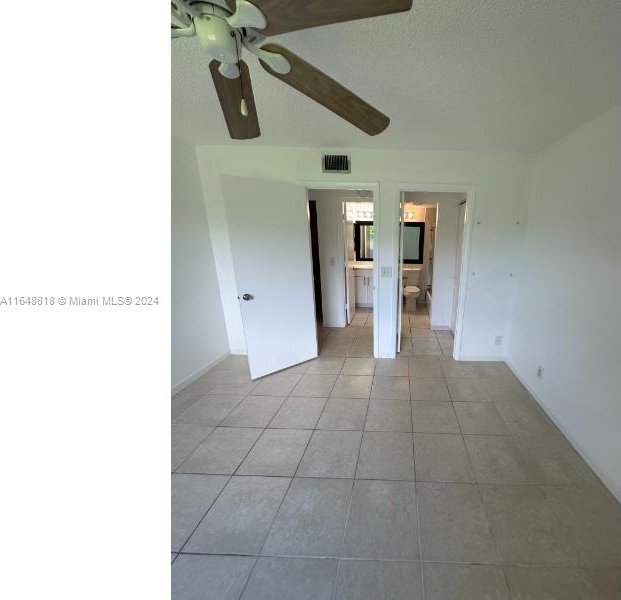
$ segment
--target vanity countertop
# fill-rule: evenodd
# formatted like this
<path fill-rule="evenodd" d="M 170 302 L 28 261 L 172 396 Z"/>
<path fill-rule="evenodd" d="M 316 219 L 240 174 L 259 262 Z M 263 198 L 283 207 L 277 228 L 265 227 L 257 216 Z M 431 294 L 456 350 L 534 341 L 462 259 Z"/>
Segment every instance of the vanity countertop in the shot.
<path fill-rule="evenodd" d="M 373 270 L 373 261 L 353 261 L 348 263 L 348 267 L 357 270 Z M 404 271 L 422 271 L 422 266 L 418 265 L 404 265 L 403 268 Z"/>

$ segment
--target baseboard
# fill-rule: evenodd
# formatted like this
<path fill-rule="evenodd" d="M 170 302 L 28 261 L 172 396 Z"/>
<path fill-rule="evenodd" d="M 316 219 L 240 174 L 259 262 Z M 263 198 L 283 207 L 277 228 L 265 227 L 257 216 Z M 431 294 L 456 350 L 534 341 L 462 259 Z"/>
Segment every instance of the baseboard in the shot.
<path fill-rule="evenodd" d="M 448 331 L 452 331 L 452 326 L 448 325 L 436 325 L 432 323 L 431 322 L 430 329 L 433 330 Z"/>
<path fill-rule="evenodd" d="M 178 383 L 172 386 L 171 391 L 171 395 L 174 395 L 189 385 L 200 377 L 206 372 L 211 369 L 224 360 L 231 354 L 228 353 L 224 353 L 219 355 L 211 361 Z"/>
<path fill-rule="evenodd" d="M 247 354 L 247 349 L 245 348 L 233 348 L 230 350 L 230 354 L 233 355 L 242 355 L 246 356 Z"/>
<path fill-rule="evenodd" d="M 468 355 L 462 354 L 459 359 L 460 361 L 481 362 L 506 362 L 506 355 L 497 356 L 499 355 L 490 356 L 492 355 Z"/>
<path fill-rule="evenodd" d="M 523 379 L 517 372 L 515 367 L 510 360 L 506 357 L 505 362 L 514 375 L 535 400 L 548 417 L 562 433 L 574 449 L 593 471 L 597 476 L 602 484 L 617 501 L 621 502 L 621 489 L 618 489 L 615 483 L 610 481 L 608 477 L 603 473 L 600 470 L 594 462 L 592 458 L 560 423 L 552 413 L 545 406 L 538 395 Z"/>

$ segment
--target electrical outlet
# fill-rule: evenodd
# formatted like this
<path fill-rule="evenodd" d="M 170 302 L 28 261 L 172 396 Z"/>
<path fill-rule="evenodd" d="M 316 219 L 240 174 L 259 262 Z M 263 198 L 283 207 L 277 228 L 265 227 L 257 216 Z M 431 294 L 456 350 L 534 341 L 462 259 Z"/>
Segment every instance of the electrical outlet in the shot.
<path fill-rule="evenodd" d="M 381 268 L 381 277 L 386 278 L 392 277 L 392 267 L 386 266 L 382 267 Z"/>
<path fill-rule="evenodd" d="M 544 371 L 544 369 L 540 364 L 537 369 L 536 375 L 539 380 L 543 379 Z"/>
<path fill-rule="evenodd" d="M 503 342 L 503 337 L 504 336 L 499 335 L 495 336 L 495 345 L 497 346 L 501 346 Z"/>

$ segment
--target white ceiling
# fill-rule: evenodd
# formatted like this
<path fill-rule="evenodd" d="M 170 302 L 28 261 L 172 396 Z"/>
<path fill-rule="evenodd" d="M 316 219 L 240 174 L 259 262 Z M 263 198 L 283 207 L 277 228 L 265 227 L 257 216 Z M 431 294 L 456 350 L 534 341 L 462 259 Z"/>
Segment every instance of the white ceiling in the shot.
<path fill-rule="evenodd" d="M 172 134 L 199 144 L 224 144 L 445 150 L 536 151 L 621 101 L 621 0 L 414 0 L 413 9 L 408 13 L 315 28 L 270 38 L 308 60 L 388 115 L 392 121 L 386 132 L 372 138 L 265 72 L 253 56 L 244 56 L 250 67 L 262 136 L 256 140 L 230 141 L 209 74 L 207 60 L 196 38 L 172 39 Z"/>

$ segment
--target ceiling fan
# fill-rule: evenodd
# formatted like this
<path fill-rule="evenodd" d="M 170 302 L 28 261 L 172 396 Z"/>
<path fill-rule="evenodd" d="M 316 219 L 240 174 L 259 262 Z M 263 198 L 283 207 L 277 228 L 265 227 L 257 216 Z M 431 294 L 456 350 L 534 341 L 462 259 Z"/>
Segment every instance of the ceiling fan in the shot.
<path fill-rule="evenodd" d="M 236 139 L 249 139 L 259 137 L 260 131 L 248 66 L 241 58 L 243 49 L 257 56 L 262 66 L 267 72 L 311 98 L 368 134 L 376 135 L 385 130 L 389 123 L 389 118 L 309 63 L 280 45 L 265 42 L 265 37 L 323 25 L 407 11 L 412 7 L 412 0 L 251 0 L 171 0 L 171 37 L 197 36 L 210 60 L 209 67 L 231 138 Z"/>

